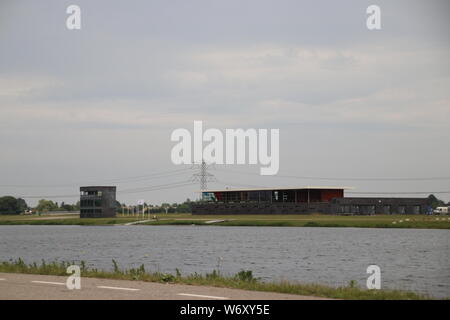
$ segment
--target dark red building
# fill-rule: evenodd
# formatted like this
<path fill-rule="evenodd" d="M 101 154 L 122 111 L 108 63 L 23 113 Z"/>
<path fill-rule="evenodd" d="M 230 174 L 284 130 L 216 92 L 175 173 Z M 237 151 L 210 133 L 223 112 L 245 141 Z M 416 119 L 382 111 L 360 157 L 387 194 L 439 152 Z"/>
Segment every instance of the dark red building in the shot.
<path fill-rule="evenodd" d="M 203 198 L 216 201 L 229 202 L 234 201 L 243 202 L 270 202 L 274 203 L 281 202 L 293 202 L 297 203 L 320 202 L 327 202 L 334 198 L 340 198 L 344 197 L 344 191 L 345 187 L 306 187 L 302 188 L 254 189 L 207 190 L 209 191 L 203 193 Z"/>

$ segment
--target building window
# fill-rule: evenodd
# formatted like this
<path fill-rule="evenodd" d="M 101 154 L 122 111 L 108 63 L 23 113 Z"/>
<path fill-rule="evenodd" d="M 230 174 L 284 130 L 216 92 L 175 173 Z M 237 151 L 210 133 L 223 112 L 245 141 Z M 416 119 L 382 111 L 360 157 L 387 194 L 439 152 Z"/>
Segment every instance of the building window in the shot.
<path fill-rule="evenodd" d="M 359 207 L 358 205 L 357 205 L 353 205 L 352 208 L 352 213 L 359 214 L 359 210 L 360 212 Z"/>
<path fill-rule="evenodd" d="M 377 208 L 373 205 L 363 205 L 365 206 L 361 206 L 361 213 L 364 214 L 368 214 L 370 215 L 375 214 L 375 208 Z"/>

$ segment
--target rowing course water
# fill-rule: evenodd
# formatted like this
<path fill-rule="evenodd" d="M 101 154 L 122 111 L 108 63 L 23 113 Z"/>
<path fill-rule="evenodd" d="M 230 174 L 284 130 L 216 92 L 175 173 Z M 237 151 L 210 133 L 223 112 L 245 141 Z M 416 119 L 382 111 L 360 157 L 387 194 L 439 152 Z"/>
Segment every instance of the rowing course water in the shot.
<path fill-rule="evenodd" d="M 368 276 L 366 272 L 367 266 L 374 264 L 381 268 L 382 288 L 411 290 L 439 297 L 450 297 L 450 259 L 449 254 L 450 230 L 354 228 L 259 227 L 177 226 L 0 226 L 0 257 L 2 261 L 21 257 L 27 262 L 39 262 L 43 260 L 77 261 L 84 260 L 90 266 L 102 269 L 112 269 L 112 258 L 123 268 L 137 267 L 143 263 L 147 271 L 174 272 L 177 267 L 183 274 L 210 272 L 217 268 L 224 274 L 233 274 L 242 270 L 252 270 L 254 275 L 264 280 L 285 280 L 332 285 L 345 285 L 352 280 L 356 280 L 359 286 L 364 287 Z"/>

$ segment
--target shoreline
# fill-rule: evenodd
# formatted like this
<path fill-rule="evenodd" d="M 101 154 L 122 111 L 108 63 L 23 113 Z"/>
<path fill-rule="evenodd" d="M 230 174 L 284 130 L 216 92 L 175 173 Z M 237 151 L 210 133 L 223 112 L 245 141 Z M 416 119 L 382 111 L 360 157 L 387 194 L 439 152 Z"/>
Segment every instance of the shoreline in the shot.
<path fill-rule="evenodd" d="M 399 215 L 348 216 L 324 215 L 317 214 L 305 215 L 211 215 L 207 216 L 203 215 L 179 214 L 161 214 L 142 217 L 125 216 L 120 214 L 115 217 L 107 218 L 85 218 L 81 219 L 78 214 L 67 214 L 63 215 L 40 215 L 42 216 L 4 215 L 0 215 L 0 225 L 89 225 L 93 226 L 132 225 L 186 225 L 209 226 L 263 226 L 267 227 L 271 226 L 282 227 L 328 227 L 377 228 L 414 229 L 450 229 L 450 216 Z"/>

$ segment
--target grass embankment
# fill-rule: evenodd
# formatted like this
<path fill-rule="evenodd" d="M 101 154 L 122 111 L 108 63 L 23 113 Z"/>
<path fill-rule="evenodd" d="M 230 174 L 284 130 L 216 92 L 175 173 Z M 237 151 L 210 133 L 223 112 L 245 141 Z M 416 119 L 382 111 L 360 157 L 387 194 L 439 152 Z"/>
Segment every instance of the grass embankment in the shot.
<path fill-rule="evenodd" d="M 40 216 L 18 215 L 0 215 L 0 225 L 108 225 L 123 224 L 136 221 L 143 220 L 142 218 L 133 217 L 125 216 L 119 216 L 112 218 L 85 218 L 81 219 L 78 214 L 68 214 L 64 215 L 44 215 Z"/>
<path fill-rule="evenodd" d="M 179 215 L 159 215 L 159 220 L 143 223 L 146 225 L 187 225 L 191 224 L 198 225 L 210 225 L 205 222 L 213 220 L 226 220 L 222 222 L 214 223 L 214 225 L 227 226 L 278 226 L 301 227 L 346 227 L 369 228 L 413 228 L 436 229 L 450 229 L 450 216 L 444 216 L 404 215 L 384 215 L 362 216 L 345 216 L 314 214 L 308 215 L 211 215 Z"/>
<path fill-rule="evenodd" d="M 346 227 L 369 228 L 411 228 L 434 229 L 450 229 L 450 216 L 401 215 L 346 216 L 316 214 L 306 215 L 203 215 L 181 214 L 161 214 L 142 217 L 123 215 L 119 214 L 116 218 L 86 218 L 80 219 L 79 215 L 41 216 L 6 215 L 0 216 L 0 225 L 113 225 L 146 220 L 156 216 L 155 220 L 143 223 L 143 225 L 207 225 L 230 226 L 278 226 L 301 227 Z M 225 220 L 221 222 L 216 222 L 211 224 L 206 222 L 214 220 Z"/>
<path fill-rule="evenodd" d="M 256 291 L 262 291 L 330 298 L 360 300 L 407 300 L 430 299 L 432 298 L 409 291 L 393 290 L 370 290 L 358 288 L 355 281 L 350 281 L 349 286 L 337 287 L 332 287 L 315 284 L 302 284 L 294 282 L 283 281 L 277 282 L 263 282 L 258 279 L 253 277 L 252 271 L 244 270 L 232 276 L 225 276 L 215 270 L 213 272 L 203 275 L 195 273 L 190 275 L 184 276 L 177 270 L 175 275 L 169 273 L 151 272 L 147 272 L 142 264 L 139 268 L 134 268 L 126 270 L 121 270 L 113 259 L 113 271 L 108 271 L 100 270 L 93 268 L 88 268 L 83 261 L 79 263 L 82 277 L 104 278 L 122 280 L 133 280 L 166 283 L 172 283 L 232 288 Z M 35 263 L 27 264 L 20 258 L 16 260 L 5 261 L 0 263 L 0 272 L 68 276 L 66 272 L 68 266 L 76 263 L 62 262 L 55 261 L 48 263 L 44 261 L 39 264 Z"/>

